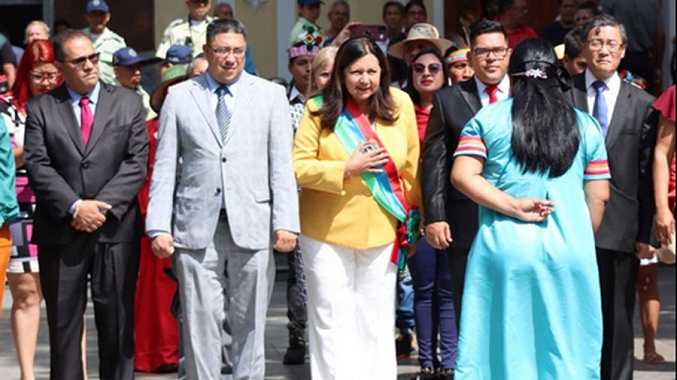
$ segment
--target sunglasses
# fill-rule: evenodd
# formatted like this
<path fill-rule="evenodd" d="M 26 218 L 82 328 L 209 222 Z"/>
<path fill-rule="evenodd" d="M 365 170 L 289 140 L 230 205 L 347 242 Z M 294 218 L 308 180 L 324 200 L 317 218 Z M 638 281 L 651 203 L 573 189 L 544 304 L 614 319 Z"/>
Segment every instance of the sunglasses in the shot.
<path fill-rule="evenodd" d="M 76 66 L 80 66 L 82 65 L 88 60 L 93 64 L 95 64 L 99 62 L 99 53 L 95 53 L 88 56 L 85 56 L 72 59 L 67 61 L 67 62 L 72 64 Z"/>
<path fill-rule="evenodd" d="M 442 64 L 440 63 L 432 63 L 427 66 L 427 68 L 429 73 L 434 76 L 438 74 L 442 69 Z M 419 74 L 423 74 L 425 71 L 426 67 L 424 64 L 418 63 L 414 63 L 413 62 L 412 67 L 415 73 Z"/>

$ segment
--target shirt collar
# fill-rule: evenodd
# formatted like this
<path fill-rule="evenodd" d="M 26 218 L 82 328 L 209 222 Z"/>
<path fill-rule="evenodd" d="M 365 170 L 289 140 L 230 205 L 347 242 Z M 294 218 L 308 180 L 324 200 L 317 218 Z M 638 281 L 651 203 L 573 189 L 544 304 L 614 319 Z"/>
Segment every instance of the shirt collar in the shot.
<path fill-rule="evenodd" d="M 601 80 L 606 84 L 607 89 L 612 90 L 620 87 L 621 79 L 617 72 L 614 72 L 612 76 L 611 76 L 605 80 Z M 585 78 L 586 90 L 589 90 L 593 83 L 599 80 L 593 75 L 589 69 L 586 69 L 585 74 Z"/>
<path fill-rule="evenodd" d="M 216 91 L 222 84 L 218 82 L 210 75 L 208 71 L 204 73 L 205 75 L 210 93 L 215 93 Z M 239 82 L 242 75 L 246 75 L 243 72 L 238 79 L 231 83 L 226 85 L 230 94 L 234 97 L 236 93 L 239 86 Z"/>
<path fill-rule="evenodd" d="M 292 87 L 289 94 L 289 99 L 290 103 L 293 103 L 297 98 L 299 103 L 305 103 L 306 100 L 304 94 L 300 93 L 296 87 L 297 86 L 292 86 Z"/>
<path fill-rule="evenodd" d="M 510 89 L 510 83 L 507 73 L 497 85 L 499 92 L 508 94 Z M 478 79 L 477 76 L 473 77 L 477 85 L 478 91 L 480 95 L 484 93 L 486 89 L 487 85 Z"/>
<path fill-rule="evenodd" d="M 97 104 L 101 86 L 99 81 L 97 81 L 96 85 L 91 91 L 86 94 L 82 95 L 74 91 L 67 85 L 66 86 L 67 91 L 72 101 L 73 102 L 78 103 L 83 96 L 89 97 L 90 103 Z"/>

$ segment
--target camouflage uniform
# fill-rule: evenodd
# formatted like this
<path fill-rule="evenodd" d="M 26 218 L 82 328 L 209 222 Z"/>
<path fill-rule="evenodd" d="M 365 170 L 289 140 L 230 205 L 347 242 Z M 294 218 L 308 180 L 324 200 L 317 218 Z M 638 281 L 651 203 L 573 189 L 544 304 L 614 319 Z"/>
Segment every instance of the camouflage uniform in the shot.
<path fill-rule="evenodd" d="M 205 20 L 200 24 L 191 26 L 189 20 L 186 18 L 177 19 L 171 22 L 164 32 L 163 37 L 156 51 L 156 57 L 164 59 L 170 46 L 175 45 L 183 45 L 190 46 L 193 50 L 193 56 L 197 56 L 202 51 L 202 47 L 206 42 L 206 35 L 207 25 L 214 19 L 208 15 Z"/>
<path fill-rule="evenodd" d="M 116 84 L 115 75 L 112 62 L 112 58 L 114 53 L 121 48 L 126 47 L 125 39 L 123 38 L 106 27 L 100 35 L 93 34 L 88 28 L 83 29 L 82 32 L 89 37 L 93 44 L 96 52 L 100 54 L 99 63 L 99 67 L 100 79 L 104 82 L 110 84 Z"/>

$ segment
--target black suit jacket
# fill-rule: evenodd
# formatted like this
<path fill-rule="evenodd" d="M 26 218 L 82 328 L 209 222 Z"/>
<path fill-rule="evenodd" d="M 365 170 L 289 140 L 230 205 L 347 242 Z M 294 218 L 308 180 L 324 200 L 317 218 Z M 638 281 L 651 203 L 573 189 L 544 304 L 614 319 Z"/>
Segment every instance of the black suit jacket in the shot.
<path fill-rule="evenodd" d="M 100 242 L 128 242 L 140 238 L 143 229 L 136 196 L 145 181 L 148 157 L 148 137 L 145 125 L 144 109 L 140 97 L 132 91 L 124 88 L 100 83 L 101 87 L 90 138 L 86 148 L 83 142 L 79 126 L 65 84 L 27 103 L 27 117 L 25 139 L 25 162 L 31 186 L 35 192 L 37 201 L 32 242 L 36 244 L 53 245 L 67 244 L 81 233 L 70 226 L 71 218 L 69 209 L 77 199 L 96 199 L 112 205 L 104 225 L 94 233 Z"/>
<path fill-rule="evenodd" d="M 450 175 L 453 164 L 453 154 L 458 144 L 459 137 L 463 127 L 479 111 L 482 106 L 475 80 L 471 79 L 443 89 L 436 93 L 433 100 L 433 106 L 427 126 L 423 154 L 423 175 L 422 179 L 424 210 L 424 221 L 426 225 L 438 221 L 447 221 L 450 226 L 453 240 L 452 247 L 459 249 L 469 249 L 478 229 L 478 212 L 477 205 L 452 186 L 450 179 Z"/>
<path fill-rule="evenodd" d="M 634 243 L 638 241 L 648 243 L 650 239 L 654 212 L 652 177 L 652 169 L 653 149 L 655 144 L 658 114 L 652 106 L 655 98 L 646 92 L 628 83 L 623 80 L 618 96 L 605 141 L 611 173 L 610 188 L 610 198 L 606 207 L 602 223 L 596 234 L 596 246 L 600 248 L 631 253 L 635 252 Z M 574 87 L 579 90 L 574 92 L 574 106 L 589 113 L 585 84 L 585 73 L 573 77 Z"/>

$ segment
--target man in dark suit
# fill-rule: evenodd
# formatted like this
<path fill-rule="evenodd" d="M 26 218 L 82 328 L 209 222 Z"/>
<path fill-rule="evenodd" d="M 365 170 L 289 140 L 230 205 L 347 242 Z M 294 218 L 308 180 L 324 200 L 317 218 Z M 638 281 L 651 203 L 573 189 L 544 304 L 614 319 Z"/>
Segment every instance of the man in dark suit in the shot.
<path fill-rule="evenodd" d="M 133 379 L 133 304 L 139 257 L 139 240 L 143 231 L 136 196 L 144 182 L 147 170 L 148 144 L 143 105 L 140 97 L 130 90 L 99 82 L 98 69 L 99 56 L 89 39 L 80 32 L 66 31 L 55 40 L 55 56 L 65 84 L 28 103 L 25 145 L 25 162 L 31 186 L 36 193 L 37 205 L 34 223 L 33 243 L 37 244 L 43 293 L 46 301 L 50 340 L 50 379 L 55 380 L 83 379 L 81 341 L 87 291 L 87 277 L 91 277 L 91 292 L 94 305 L 99 347 L 100 379 Z"/>
<path fill-rule="evenodd" d="M 602 351 L 601 374 L 602 379 L 624 380 L 632 379 L 634 355 L 633 314 L 635 302 L 635 283 L 640 258 L 651 258 L 655 252 L 649 244 L 654 208 L 651 173 L 652 151 L 656 136 L 656 114 L 652 107 L 654 98 L 644 91 L 621 80 L 616 71 L 626 51 L 627 37 L 623 25 L 611 16 L 602 14 L 589 22 L 582 33 L 585 38 L 583 49 L 588 68 L 585 73 L 574 76 L 574 87 L 581 91 L 574 91 L 574 103 L 577 108 L 591 113 L 599 122 L 604 135 L 612 177 L 610 181 L 610 196 L 601 225 L 596 234 L 597 256 L 601 287 L 602 308 L 604 321 L 604 338 Z"/>
<path fill-rule="evenodd" d="M 475 73 L 473 78 L 442 90 L 435 94 L 432 108 L 426 132 L 423 155 L 423 185 L 425 236 L 429 243 L 437 249 L 444 249 L 448 251 L 457 328 L 460 320 L 461 304 L 467 258 L 470 247 L 478 228 L 478 206 L 450 184 L 450 175 L 453 163 L 453 157 L 462 128 L 482 107 L 496 101 L 506 99 L 509 95 L 509 80 L 506 74 L 510 58 L 511 51 L 508 47 L 506 30 L 497 22 L 482 19 L 470 27 L 471 52 L 468 57 Z"/>

